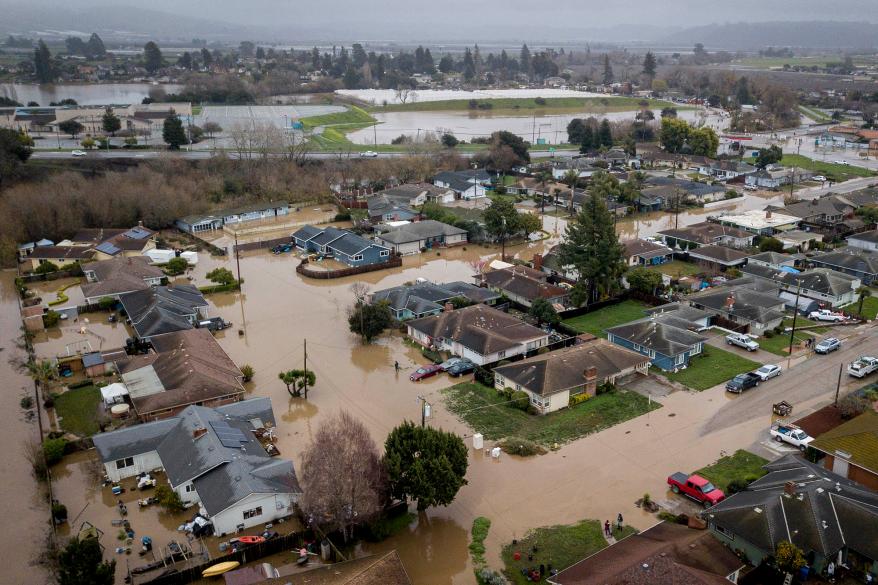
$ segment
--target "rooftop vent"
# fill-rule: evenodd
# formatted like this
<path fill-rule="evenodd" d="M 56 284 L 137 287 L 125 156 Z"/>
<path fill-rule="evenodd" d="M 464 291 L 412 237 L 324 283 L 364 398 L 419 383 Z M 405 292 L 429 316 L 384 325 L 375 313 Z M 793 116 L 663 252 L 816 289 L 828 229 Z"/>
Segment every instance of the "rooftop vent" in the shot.
<path fill-rule="evenodd" d="M 754 510 L 755 513 L 760 514 L 762 513 L 762 509 L 758 507 L 755 507 Z"/>

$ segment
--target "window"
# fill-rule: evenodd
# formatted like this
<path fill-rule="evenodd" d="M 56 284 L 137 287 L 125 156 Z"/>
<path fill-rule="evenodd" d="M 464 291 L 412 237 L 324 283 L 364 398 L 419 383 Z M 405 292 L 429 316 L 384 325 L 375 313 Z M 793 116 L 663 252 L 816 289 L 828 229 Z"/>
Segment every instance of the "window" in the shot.
<path fill-rule="evenodd" d="M 506 351 L 502 351 L 498 352 L 498 358 L 502 359 L 506 357 Z"/>
<path fill-rule="evenodd" d="M 389 250 L 384 250 L 380 251 L 380 257 L 385 257 L 389 256 Z"/>
<path fill-rule="evenodd" d="M 702 352 L 702 345 L 700 344 L 696 344 L 690 352 L 690 355 L 696 355 Z"/>
<path fill-rule="evenodd" d="M 262 508 L 261 506 L 254 509 L 247 510 L 243 512 L 243 517 L 245 520 L 257 517 L 262 515 Z"/>
<path fill-rule="evenodd" d="M 676 356 L 675 361 L 675 365 L 682 365 L 685 361 L 685 356 L 684 354 L 680 354 Z"/>
<path fill-rule="evenodd" d="M 129 458 L 120 459 L 116 461 L 116 469 L 123 469 L 128 467 L 132 467 L 134 465 L 134 461 L 133 457 L 127 457 Z"/>
<path fill-rule="evenodd" d="M 190 493 L 195 491 L 194 485 L 190 483 L 185 486 L 184 490 L 186 493 Z"/>
<path fill-rule="evenodd" d="M 732 533 L 721 526 L 714 524 L 713 526 L 716 531 L 729 539 L 734 540 L 734 536 Z"/>
<path fill-rule="evenodd" d="M 353 256 L 353 261 L 361 261 L 363 260 L 363 256 L 362 254 L 358 254 L 358 255 Z"/>
<path fill-rule="evenodd" d="M 518 384 L 516 384 L 515 387 L 516 391 L 521 391 L 521 386 Z"/>

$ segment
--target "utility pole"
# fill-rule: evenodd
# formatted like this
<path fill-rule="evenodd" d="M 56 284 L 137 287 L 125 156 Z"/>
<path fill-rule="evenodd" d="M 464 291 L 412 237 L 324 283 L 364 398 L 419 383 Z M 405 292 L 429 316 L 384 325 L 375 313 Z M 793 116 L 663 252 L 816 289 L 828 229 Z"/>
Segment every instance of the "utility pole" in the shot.
<path fill-rule="evenodd" d="M 304 389 L 303 387 L 304 393 L 304 398 L 307 399 L 308 385 L 308 381 L 307 358 L 307 339 L 304 339 L 303 344 L 304 342 Z"/>
<path fill-rule="evenodd" d="M 799 311 L 799 306 L 798 304 L 800 296 L 801 290 L 801 279 L 799 279 L 797 291 L 794 308 L 794 314 L 791 333 L 790 334 L 790 338 L 788 354 L 788 369 L 789 367 L 792 354 L 792 348 L 794 340 L 794 336 L 797 316 Z"/>
<path fill-rule="evenodd" d="M 430 405 L 429 404 L 424 397 L 419 395 L 418 398 L 421 404 L 421 427 L 424 428 L 425 426 L 427 414 Z"/>
<path fill-rule="evenodd" d="M 241 280 L 240 263 L 240 257 L 238 249 L 238 241 L 237 232 L 235 232 L 235 239 L 234 252 L 236 260 L 237 270 L 237 274 L 239 290 L 240 291 L 242 284 Z"/>
<path fill-rule="evenodd" d="M 373 125 L 373 136 L 374 146 L 378 147 L 377 146 L 377 120 Z"/>
<path fill-rule="evenodd" d="M 843 363 L 839 363 L 839 371 L 837 381 L 837 385 L 835 395 L 834 406 L 837 408 L 839 395 L 841 379 L 842 377 Z"/>
<path fill-rule="evenodd" d="M 505 251 L 506 229 L 506 218 L 503 216 L 502 221 L 501 244 L 501 261 L 505 262 Z"/>

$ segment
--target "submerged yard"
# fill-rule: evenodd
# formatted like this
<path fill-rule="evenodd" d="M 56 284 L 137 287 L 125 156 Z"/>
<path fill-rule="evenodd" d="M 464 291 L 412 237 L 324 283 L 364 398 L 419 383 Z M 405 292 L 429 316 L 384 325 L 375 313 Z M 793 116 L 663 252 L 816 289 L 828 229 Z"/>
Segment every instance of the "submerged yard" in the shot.
<path fill-rule="evenodd" d="M 579 404 L 545 415 L 531 415 L 507 403 L 507 399 L 500 395 L 496 390 L 477 383 L 462 383 L 443 390 L 448 408 L 477 432 L 482 433 L 488 440 L 496 440 L 508 437 L 518 437 L 548 447 L 555 443 L 565 443 L 626 421 L 656 409 L 661 405 L 636 392 L 620 390 L 598 395 Z"/>

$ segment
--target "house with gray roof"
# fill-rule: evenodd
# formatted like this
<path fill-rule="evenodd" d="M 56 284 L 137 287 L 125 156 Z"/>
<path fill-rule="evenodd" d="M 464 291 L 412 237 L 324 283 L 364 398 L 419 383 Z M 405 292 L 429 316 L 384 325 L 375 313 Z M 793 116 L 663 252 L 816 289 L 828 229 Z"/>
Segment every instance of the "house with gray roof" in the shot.
<path fill-rule="evenodd" d="M 849 247 L 857 248 L 868 251 L 878 252 L 878 230 L 869 230 L 849 236 L 847 242 Z"/>
<path fill-rule="evenodd" d="M 641 239 L 635 239 L 622 242 L 622 244 L 625 248 L 625 254 L 628 266 L 652 266 L 666 263 L 673 259 L 673 251 L 669 248 L 660 243 Z"/>
<path fill-rule="evenodd" d="M 486 197 L 486 186 L 490 184 L 491 178 L 489 174 L 483 169 L 477 169 L 475 170 L 449 171 L 440 172 L 436 175 L 433 182 L 435 186 L 450 189 L 456 193 L 458 198 L 468 200 Z"/>
<path fill-rule="evenodd" d="M 499 299 L 500 295 L 486 288 L 482 288 L 462 281 L 440 284 L 429 282 L 424 282 L 385 289 L 371 293 L 368 298 L 368 303 L 385 302 L 395 318 L 401 321 L 410 319 L 426 317 L 441 313 L 445 307 L 445 303 L 449 302 L 456 298 L 463 298 L 473 303 L 481 303 L 492 305 Z"/>
<path fill-rule="evenodd" d="M 621 325 L 607 330 L 608 338 L 610 342 L 649 357 L 651 364 L 665 371 L 673 371 L 687 367 L 691 358 L 702 353 L 707 338 L 674 322 L 671 314 L 666 320 L 655 315 L 648 318 Z"/>
<path fill-rule="evenodd" d="M 442 203 L 450 203 L 454 201 L 455 197 L 455 191 L 449 188 L 440 187 L 426 183 L 405 183 L 393 187 L 389 187 L 378 193 L 409 206 L 416 206 L 421 205 L 427 202 Z"/>
<path fill-rule="evenodd" d="M 733 227 L 711 222 L 702 222 L 683 227 L 667 229 L 657 232 L 666 245 L 673 249 L 686 247 L 690 249 L 705 245 L 721 245 L 740 249 L 749 247 L 753 245 L 755 234 Z"/>
<path fill-rule="evenodd" d="M 295 246 L 303 251 L 330 256 L 347 265 L 353 267 L 384 263 L 390 260 L 392 253 L 390 248 L 376 243 L 350 231 L 329 226 L 321 227 L 306 225 L 297 230 L 292 236 Z"/>
<path fill-rule="evenodd" d="M 493 270 L 482 275 L 482 283 L 490 289 L 502 294 L 514 302 L 529 308 L 538 299 L 543 299 L 549 302 L 559 311 L 567 308 L 570 293 L 569 289 L 560 286 L 549 281 L 549 275 L 543 271 L 525 266 L 516 265 L 511 267 Z"/>
<path fill-rule="evenodd" d="M 383 193 L 373 195 L 366 198 L 369 221 L 374 224 L 392 221 L 410 221 L 420 217 L 420 212 L 407 203 L 405 198 L 402 200 L 396 199 Z"/>
<path fill-rule="evenodd" d="M 223 535 L 291 516 L 302 493 L 292 461 L 272 456 L 278 452 L 269 439 L 276 423 L 269 398 L 255 398 L 216 408 L 189 406 L 173 418 L 138 425 L 93 436 L 93 442 L 109 478 L 114 481 L 158 468 L 164 469 L 170 486 L 186 504 L 198 504 L 200 513 L 211 520 L 216 534 Z"/>
<path fill-rule="evenodd" d="M 719 245 L 708 245 L 698 247 L 688 252 L 688 257 L 697 264 L 714 272 L 722 272 L 729 268 L 740 267 L 746 263 L 749 253 L 741 250 Z"/>
<path fill-rule="evenodd" d="M 402 255 L 410 255 L 419 253 L 423 250 L 428 250 L 438 247 L 446 247 L 466 244 L 468 240 L 468 232 L 463 229 L 434 220 L 423 220 L 393 228 L 376 236 L 377 240 L 397 254 Z"/>
<path fill-rule="evenodd" d="M 263 202 L 222 209 L 203 214 L 195 214 L 183 217 L 175 221 L 175 226 L 187 233 L 196 233 L 220 230 L 226 225 L 232 225 L 259 220 L 269 220 L 288 215 L 291 210 L 290 204 L 286 202 Z"/>
<path fill-rule="evenodd" d="M 830 561 L 864 571 L 871 571 L 873 578 L 878 576 L 878 493 L 795 455 L 789 454 L 763 466 L 768 473 L 748 486 L 746 490 L 734 494 L 704 512 L 709 529 L 718 540 L 733 550 L 740 551 L 756 566 L 772 555 L 781 541 L 791 542 L 803 552 L 813 572 L 821 573 Z"/>
<path fill-rule="evenodd" d="M 164 285 L 121 295 L 119 300 L 137 337 L 142 340 L 148 341 L 155 336 L 193 328 L 199 321 L 207 318 L 209 305 L 197 287 L 187 284 Z"/>
<path fill-rule="evenodd" d="M 870 285 L 878 279 L 878 252 L 850 246 L 849 247 L 820 254 L 808 259 L 814 267 L 826 268 L 852 276 L 860 279 L 864 285 Z"/>
<path fill-rule="evenodd" d="M 87 303 L 96 303 L 101 299 L 106 297 L 118 300 L 122 295 L 160 285 L 165 275 L 162 270 L 150 264 L 150 260 L 145 256 L 119 257 L 108 260 L 89 263 L 83 266 L 83 271 L 88 282 L 80 287 Z"/>
<path fill-rule="evenodd" d="M 837 271 L 825 268 L 815 268 L 801 272 L 797 270 L 784 267 L 777 269 L 765 266 L 748 264 L 741 269 L 745 276 L 760 280 L 768 287 L 772 286 L 780 288 L 782 297 L 784 292 L 795 296 L 801 285 L 801 296 L 814 300 L 824 306 L 838 307 L 849 304 L 855 301 L 857 297 L 856 290 L 863 284 L 860 279 Z"/>
<path fill-rule="evenodd" d="M 747 264 L 752 265 L 760 265 L 778 269 L 784 266 L 791 268 L 795 267 L 796 257 L 790 254 L 768 251 L 749 256 L 747 259 Z"/>
<path fill-rule="evenodd" d="M 785 300 L 776 293 L 764 293 L 745 288 L 729 287 L 720 287 L 706 290 L 688 297 L 687 302 L 693 307 L 704 310 L 747 329 L 747 332 L 759 335 L 780 325 L 785 317 Z"/>
<path fill-rule="evenodd" d="M 700 165 L 698 169 L 699 174 L 721 181 L 727 181 L 741 176 L 745 176 L 756 172 L 757 168 L 747 163 L 731 160 L 722 160 L 718 161 L 714 161 L 708 164 Z"/>

